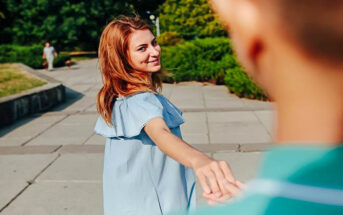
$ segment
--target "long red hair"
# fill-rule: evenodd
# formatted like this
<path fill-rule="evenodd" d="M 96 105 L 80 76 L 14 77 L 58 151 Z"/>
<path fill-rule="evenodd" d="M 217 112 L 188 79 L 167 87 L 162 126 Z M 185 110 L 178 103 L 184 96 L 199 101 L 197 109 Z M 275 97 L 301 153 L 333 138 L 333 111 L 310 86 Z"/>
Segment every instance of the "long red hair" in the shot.
<path fill-rule="evenodd" d="M 147 73 L 137 72 L 130 66 L 130 62 L 128 54 L 128 44 L 130 35 L 136 30 L 148 30 L 152 31 L 151 27 L 143 20 L 137 17 L 120 16 L 109 23 L 105 28 L 102 33 L 98 50 L 100 70 L 102 76 L 103 86 L 98 93 L 97 98 L 97 110 L 99 113 L 108 124 L 113 124 L 111 117 L 112 115 L 112 109 L 115 101 L 118 96 L 129 96 L 144 91 L 157 92 L 157 89 L 161 89 L 162 83 L 160 76 L 161 72 L 152 73 L 151 80 Z"/>

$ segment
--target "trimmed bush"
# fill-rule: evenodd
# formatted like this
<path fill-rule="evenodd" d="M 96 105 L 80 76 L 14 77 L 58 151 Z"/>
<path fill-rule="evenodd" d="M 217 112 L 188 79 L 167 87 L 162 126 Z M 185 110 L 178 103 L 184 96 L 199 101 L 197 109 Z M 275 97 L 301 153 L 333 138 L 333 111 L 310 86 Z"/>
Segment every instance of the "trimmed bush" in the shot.
<path fill-rule="evenodd" d="M 168 72 L 172 74 L 172 77 L 167 77 L 163 80 L 169 82 L 194 81 L 210 82 L 217 84 L 225 84 L 231 92 L 241 97 L 244 97 L 264 100 L 267 98 L 263 91 L 249 78 L 237 62 L 232 50 L 231 44 L 228 38 L 212 38 L 198 39 L 182 43 L 175 46 L 162 47 L 162 67 Z"/>
<path fill-rule="evenodd" d="M 225 72 L 229 65 L 226 60 L 226 55 L 232 53 L 231 47 L 228 38 L 206 38 L 204 39 L 198 39 L 182 43 L 175 46 L 166 47 L 162 47 L 162 64 L 166 71 L 173 74 L 173 80 L 177 82 L 184 81 L 209 81 L 222 84 Z"/>
<path fill-rule="evenodd" d="M 266 100 L 267 98 L 266 94 L 256 85 L 242 69 L 241 67 L 237 66 L 238 67 L 231 68 L 226 71 L 225 80 L 225 84 L 231 92 L 241 97 L 249 98 L 253 99 Z"/>
<path fill-rule="evenodd" d="M 43 68 L 43 63 L 46 59 L 42 59 L 43 46 L 39 45 L 28 46 L 8 45 L 0 45 L 0 63 L 19 62 L 20 62 L 29 66 L 33 68 Z M 67 54 L 61 54 L 56 58 L 54 60 L 54 66 L 59 67 L 59 66 L 63 66 L 65 65 L 65 61 L 70 59 L 70 56 Z"/>

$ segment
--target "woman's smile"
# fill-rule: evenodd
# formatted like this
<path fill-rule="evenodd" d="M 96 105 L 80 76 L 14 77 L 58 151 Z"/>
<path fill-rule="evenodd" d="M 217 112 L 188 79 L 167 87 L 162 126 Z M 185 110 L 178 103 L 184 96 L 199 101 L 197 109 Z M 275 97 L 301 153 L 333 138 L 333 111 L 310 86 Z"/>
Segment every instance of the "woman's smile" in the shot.
<path fill-rule="evenodd" d="M 130 38 L 129 43 L 129 49 L 130 63 L 134 70 L 141 72 L 151 73 L 160 71 L 161 67 L 160 63 L 160 59 L 161 49 L 154 36 L 150 30 L 138 30 L 133 32 Z"/>
<path fill-rule="evenodd" d="M 148 64 L 159 65 L 160 64 L 159 59 L 153 59 L 155 60 L 151 60 L 147 62 Z"/>

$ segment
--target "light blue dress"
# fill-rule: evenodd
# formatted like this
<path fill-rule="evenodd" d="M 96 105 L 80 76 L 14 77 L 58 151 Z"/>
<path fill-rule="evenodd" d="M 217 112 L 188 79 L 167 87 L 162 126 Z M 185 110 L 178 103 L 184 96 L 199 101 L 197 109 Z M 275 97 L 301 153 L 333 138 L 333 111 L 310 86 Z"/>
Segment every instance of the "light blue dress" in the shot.
<path fill-rule="evenodd" d="M 189 210 L 194 209 L 196 205 L 195 184 L 195 177 L 192 169 L 186 167 L 164 154 L 152 141 L 145 132 L 143 128 L 151 119 L 162 116 L 173 134 L 182 138 L 179 125 L 185 122 L 182 117 L 182 112 L 178 109 L 166 98 L 161 95 L 148 92 L 144 92 L 127 97 L 118 98 L 114 104 L 112 116 L 113 126 L 108 126 L 100 116 L 95 127 L 95 132 L 106 137 L 106 143 L 104 160 L 103 183 L 104 205 L 104 215 L 142 215 L 165 214 L 172 211 Z"/>

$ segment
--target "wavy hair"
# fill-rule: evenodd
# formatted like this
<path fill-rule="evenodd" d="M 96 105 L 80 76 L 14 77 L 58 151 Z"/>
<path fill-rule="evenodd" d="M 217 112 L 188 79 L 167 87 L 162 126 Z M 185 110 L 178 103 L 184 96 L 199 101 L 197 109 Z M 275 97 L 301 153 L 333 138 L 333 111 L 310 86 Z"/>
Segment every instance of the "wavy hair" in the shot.
<path fill-rule="evenodd" d="M 136 30 L 148 30 L 152 31 L 151 27 L 144 21 L 138 17 L 134 17 L 120 16 L 109 23 L 105 28 L 102 33 L 98 50 L 100 71 L 102 76 L 103 86 L 98 93 L 97 98 L 97 110 L 102 117 L 108 124 L 112 125 L 113 123 L 111 118 L 113 105 L 118 95 L 123 96 L 129 96 L 144 91 L 158 92 L 156 91 L 162 88 L 162 82 L 160 76 L 162 72 L 152 73 L 151 80 L 147 73 L 137 72 L 131 67 L 128 52 L 128 46 L 130 35 Z"/>

